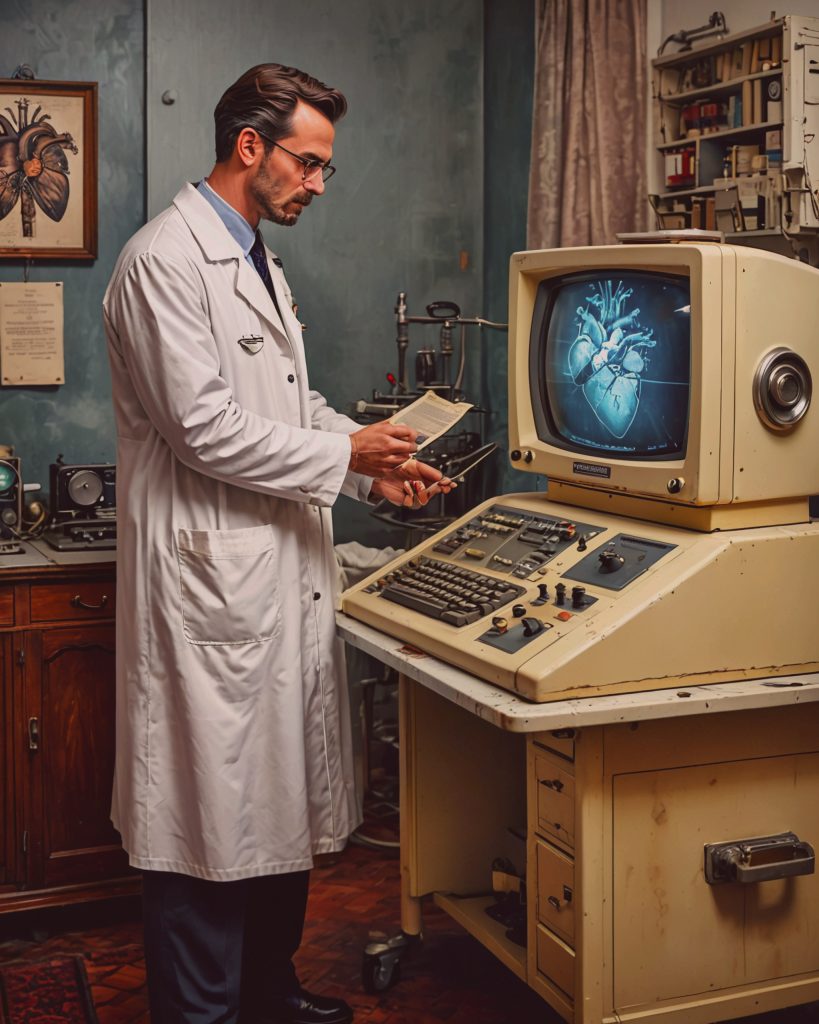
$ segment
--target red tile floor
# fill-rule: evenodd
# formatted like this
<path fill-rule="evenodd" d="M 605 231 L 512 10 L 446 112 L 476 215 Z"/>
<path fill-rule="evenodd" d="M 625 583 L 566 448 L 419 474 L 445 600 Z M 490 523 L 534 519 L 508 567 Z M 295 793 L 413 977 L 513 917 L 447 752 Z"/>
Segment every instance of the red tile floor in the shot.
<path fill-rule="evenodd" d="M 314 870 L 305 940 L 299 955 L 299 972 L 304 984 L 314 991 L 345 996 L 354 1007 L 357 1024 L 557 1024 L 559 1018 L 482 947 L 432 904 L 425 910 L 425 940 L 403 967 L 403 977 L 398 985 L 384 993 L 368 996 L 360 985 L 362 951 L 371 929 L 397 930 L 399 919 L 399 863 L 393 854 L 351 845 L 344 854 Z M 148 1017 L 138 900 L 130 900 L 24 915 L 0 916 L 0 961 L 44 958 L 57 952 L 84 953 L 100 1024 L 148 1024 Z M 814 1005 L 742 1020 L 748 1024 L 815 1024 L 819 1019 L 819 1003 Z"/>

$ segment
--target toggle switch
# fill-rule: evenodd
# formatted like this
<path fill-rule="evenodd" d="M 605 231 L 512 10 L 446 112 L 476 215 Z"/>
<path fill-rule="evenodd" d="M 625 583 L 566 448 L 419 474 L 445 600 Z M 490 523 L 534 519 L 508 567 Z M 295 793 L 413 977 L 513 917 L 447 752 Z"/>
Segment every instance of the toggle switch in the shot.
<path fill-rule="evenodd" d="M 548 585 L 545 583 L 538 583 L 538 597 L 532 601 L 532 606 L 539 606 L 545 604 L 549 599 Z"/>
<path fill-rule="evenodd" d="M 506 633 L 508 629 L 508 620 L 502 616 L 496 616 L 492 618 L 492 625 L 494 630 L 500 635 L 502 635 Z"/>
<path fill-rule="evenodd" d="M 556 598 L 555 602 L 557 606 L 563 606 L 565 602 L 566 585 L 562 583 L 558 583 L 555 588 L 556 592 Z"/>
<path fill-rule="evenodd" d="M 576 609 L 582 609 L 585 605 L 585 594 L 586 596 L 585 588 L 581 586 L 574 586 L 571 593 L 572 601 L 572 607 Z"/>

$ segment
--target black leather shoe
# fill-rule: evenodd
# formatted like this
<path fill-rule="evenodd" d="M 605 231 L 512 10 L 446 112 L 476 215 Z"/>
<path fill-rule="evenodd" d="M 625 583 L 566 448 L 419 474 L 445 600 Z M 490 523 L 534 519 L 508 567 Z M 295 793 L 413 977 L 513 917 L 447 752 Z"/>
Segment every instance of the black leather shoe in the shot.
<path fill-rule="evenodd" d="M 267 1008 L 264 1020 L 270 1024 L 349 1024 L 353 1019 L 353 1011 L 347 1003 L 340 999 L 312 994 L 302 989 L 297 993 L 277 1001 Z"/>

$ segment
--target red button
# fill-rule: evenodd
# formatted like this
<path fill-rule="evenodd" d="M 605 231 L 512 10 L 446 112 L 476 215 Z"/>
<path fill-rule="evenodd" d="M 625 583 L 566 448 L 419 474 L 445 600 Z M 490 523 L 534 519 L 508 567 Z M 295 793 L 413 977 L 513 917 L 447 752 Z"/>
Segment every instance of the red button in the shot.
<path fill-rule="evenodd" d="M 561 621 L 567 621 L 572 618 L 572 614 L 566 611 L 561 611 L 556 614 L 556 618 Z"/>

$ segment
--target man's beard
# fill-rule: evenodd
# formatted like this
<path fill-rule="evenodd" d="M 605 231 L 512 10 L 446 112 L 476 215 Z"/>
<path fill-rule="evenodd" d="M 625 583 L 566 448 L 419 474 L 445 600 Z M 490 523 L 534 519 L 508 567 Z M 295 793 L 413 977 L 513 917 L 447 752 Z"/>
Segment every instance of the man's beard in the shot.
<path fill-rule="evenodd" d="M 263 163 L 250 187 L 251 194 L 261 210 L 264 219 L 283 226 L 292 226 L 296 224 L 302 207 L 309 205 L 312 200 L 312 195 L 305 190 L 290 195 L 284 203 L 277 202 L 273 195 L 276 190 L 275 180 L 269 173 Z M 287 212 L 286 207 L 294 203 L 298 204 L 297 212 Z"/>

